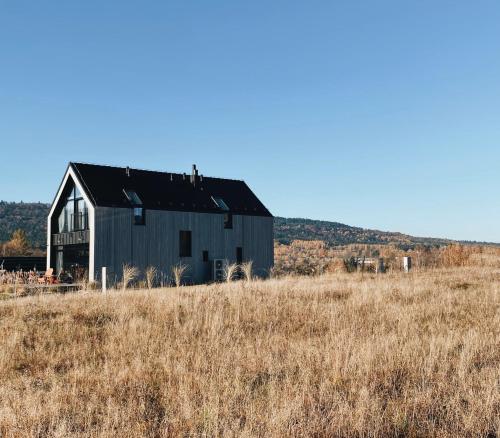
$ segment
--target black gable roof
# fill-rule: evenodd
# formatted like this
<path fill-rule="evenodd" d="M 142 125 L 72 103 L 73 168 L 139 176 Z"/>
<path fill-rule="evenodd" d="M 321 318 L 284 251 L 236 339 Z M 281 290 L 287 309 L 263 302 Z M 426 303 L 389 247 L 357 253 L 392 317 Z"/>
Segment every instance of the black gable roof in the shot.
<path fill-rule="evenodd" d="M 190 175 L 132 169 L 125 168 L 79 163 L 69 163 L 78 176 L 94 205 L 98 206 L 131 208 L 131 205 L 126 196 L 123 189 L 136 191 L 145 209 L 218 213 L 222 212 L 213 201 L 211 197 L 223 199 L 230 212 L 234 214 L 273 217 L 270 213 L 249 188 L 244 181 L 206 177 L 198 177 L 195 187 L 190 181 Z"/>

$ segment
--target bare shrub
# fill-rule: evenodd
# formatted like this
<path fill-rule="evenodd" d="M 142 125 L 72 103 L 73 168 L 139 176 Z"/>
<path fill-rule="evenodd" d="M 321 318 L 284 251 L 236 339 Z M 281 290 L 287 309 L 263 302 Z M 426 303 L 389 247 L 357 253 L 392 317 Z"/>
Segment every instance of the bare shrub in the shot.
<path fill-rule="evenodd" d="M 330 273 L 347 272 L 346 264 L 345 261 L 339 258 L 336 258 L 331 261 L 326 268 L 326 272 Z"/>
<path fill-rule="evenodd" d="M 152 289 L 155 285 L 157 276 L 157 271 L 156 267 L 152 266 L 151 266 L 146 269 L 145 275 L 146 277 L 146 284 L 148 289 Z"/>
<path fill-rule="evenodd" d="M 241 263 L 240 269 L 243 275 L 243 278 L 247 281 L 252 281 L 253 277 L 253 261 L 248 261 L 242 264 Z"/>
<path fill-rule="evenodd" d="M 442 252 L 441 257 L 441 265 L 447 267 L 452 267 L 467 266 L 468 262 L 473 250 L 471 247 L 467 247 L 463 245 L 457 244 L 447 246 Z"/>
<path fill-rule="evenodd" d="M 131 283 L 139 276 L 139 269 L 136 267 L 128 264 L 124 264 L 123 266 L 122 285 L 122 290 L 126 290 L 130 284 Z"/>
<path fill-rule="evenodd" d="M 172 274 L 176 287 L 180 287 L 182 284 L 183 278 L 188 268 L 188 266 L 180 262 L 180 263 L 172 267 L 171 272 L 172 270 Z"/>

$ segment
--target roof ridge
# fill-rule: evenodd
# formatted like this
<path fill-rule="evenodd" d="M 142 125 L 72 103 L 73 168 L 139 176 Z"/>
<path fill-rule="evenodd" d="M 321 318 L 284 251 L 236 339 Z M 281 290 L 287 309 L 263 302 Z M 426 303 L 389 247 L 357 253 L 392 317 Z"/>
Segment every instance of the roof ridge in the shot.
<path fill-rule="evenodd" d="M 156 170 L 146 169 L 140 168 L 127 166 L 123 167 L 124 166 L 118 166 L 103 164 L 99 164 L 84 162 L 71 162 L 69 163 L 76 166 L 80 165 L 84 165 L 100 167 L 104 167 L 118 169 L 126 169 L 127 167 L 131 170 L 163 174 L 171 174 L 181 176 L 185 174 L 187 175 L 187 172 L 181 172 L 183 173 Z M 214 179 L 227 181 L 231 181 L 244 182 L 244 180 L 231 178 L 218 177 L 202 175 L 204 179 Z"/>

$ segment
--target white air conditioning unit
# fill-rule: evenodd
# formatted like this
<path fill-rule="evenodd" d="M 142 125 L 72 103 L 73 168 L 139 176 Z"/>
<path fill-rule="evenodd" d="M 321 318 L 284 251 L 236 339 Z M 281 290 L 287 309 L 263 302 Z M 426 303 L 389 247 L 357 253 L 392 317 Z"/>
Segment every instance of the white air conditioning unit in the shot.
<path fill-rule="evenodd" d="M 213 260 L 212 271 L 212 277 L 213 281 L 220 282 L 225 280 L 225 273 L 227 262 L 226 260 L 222 259 L 215 259 Z"/>

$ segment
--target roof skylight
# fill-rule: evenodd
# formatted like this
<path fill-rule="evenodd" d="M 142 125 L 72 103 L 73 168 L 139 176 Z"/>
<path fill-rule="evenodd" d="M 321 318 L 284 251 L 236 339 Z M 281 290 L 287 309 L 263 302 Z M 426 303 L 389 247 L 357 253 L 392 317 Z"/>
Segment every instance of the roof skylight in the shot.
<path fill-rule="evenodd" d="M 132 205 L 137 206 L 142 206 L 142 202 L 141 200 L 135 191 L 131 190 L 128 190 L 124 189 L 124 192 L 127 198 Z"/>
<path fill-rule="evenodd" d="M 213 197 L 212 195 L 212 199 L 215 204 L 220 210 L 225 211 L 229 211 L 229 208 L 222 198 L 218 197 Z"/>

